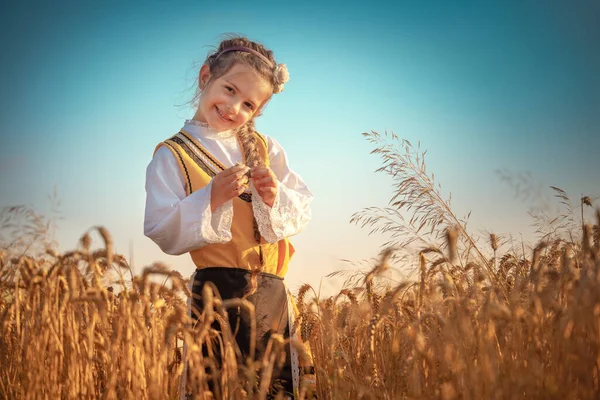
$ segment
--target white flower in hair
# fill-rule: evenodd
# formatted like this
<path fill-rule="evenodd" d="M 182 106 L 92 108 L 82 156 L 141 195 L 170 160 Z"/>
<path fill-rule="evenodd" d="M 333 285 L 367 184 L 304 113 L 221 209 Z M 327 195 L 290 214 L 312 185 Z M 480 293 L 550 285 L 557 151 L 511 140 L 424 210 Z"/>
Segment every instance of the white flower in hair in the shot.
<path fill-rule="evenodd" d="M 277 64 L 274 69 L 273 76 L 274 74 L 274 93 L 279 93 L 283 91 L 285 83 L 289 81 L 289 74 L 287 68 L 285 64 Z"/>

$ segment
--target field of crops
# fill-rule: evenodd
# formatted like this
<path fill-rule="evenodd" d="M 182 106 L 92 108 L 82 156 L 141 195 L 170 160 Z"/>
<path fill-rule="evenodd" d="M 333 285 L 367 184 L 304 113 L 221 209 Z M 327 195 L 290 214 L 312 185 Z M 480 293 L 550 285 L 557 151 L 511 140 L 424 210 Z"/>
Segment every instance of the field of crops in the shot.
<path fill-rule="evenodd" d="M 552 225 L 530 252 L 523 246 L 510 246 L 494 233 L 478 241 L 466 231 L 466 224 L 456 218 L 427 175 L 422 156 L 403 140 L 393 145 L 382 144 L 383 137 L 368 133 L 383 161 L 382 170 L 397 180 L 397 195 L 386 209 L 366 209 L 356 214 L 351 222 L 389 234 L 390 242 L 368 270 L 356 273 L 336 296 L 319 299 L 311 287 L 304 285 L 296 295 L 301 318 L 296 328 L 302 340 L 310 344 L 317 377 L 318 399 L 594 399 L 600 398 L 600 213 L 592 223 Z M 215 297 L 205 323 L 192 327 L 185 300 L 189 293 L 186 280 L 165 265 L 151 265 L 140 276 L 133 276 L 125 257 L 114 252 L 110 233 L 100 227 L 101 245 L 91 243 L 90 235 L 85 233 L 77 250 L 59 254 L 43 244 L 33 256 L 16 242 L 5 244 L 0 257 L 0 397 L 10 399 L 42 398 L 53 399 L 105 398 L 110 399 L 178 399 L 182 343 L 187 343 L 190 369 L 189 390 L 202 399 L 212 379 L 222 398 L 266 398 L 268 380 L 282 348 L 282 339 L 276 337 L 264 360 L 249 361 L 236 358 L 235 343 L 225 331 L 221 344 L 226 358 L 220 375 L 207 376 L 203 367 L 213 362 L 202 355 L 201 342 L 211 337 L 210 321 L 221 319 L 232 305 L 244 307 L 244 302 L 224 302 Z M 391 285 L 386 272 L 411 256 L 417 264 L 416 278 Z M 594 211 L 591 199 L 581 198 L 581 210 Z M 403 224 L 393 220 L 393 213 L 413 216 Z M 32 232 L 44 225 L 28 213 Z M 5 210 L 5 216 L 25 211 L 15 208 Z M 304 388 L 297 398 L 310 396 Z M 566 201 L 566 193 L 556 192 Z M 568 215 L 565 221 L 577 221 Z"/>

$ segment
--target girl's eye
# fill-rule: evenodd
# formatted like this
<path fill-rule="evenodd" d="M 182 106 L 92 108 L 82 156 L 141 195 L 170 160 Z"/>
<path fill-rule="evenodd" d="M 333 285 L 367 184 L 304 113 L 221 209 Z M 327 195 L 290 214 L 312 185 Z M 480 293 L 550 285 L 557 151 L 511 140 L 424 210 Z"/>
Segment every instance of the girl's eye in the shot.
<path fill-rule="evenodd" d="M 245 104 L 248 108 L 252 110 L 253 109 L 253 105 L 251 103 L 247 102 Z"/>
<path fill-rule="evenodd" d="M 234 91 L 232 87 L 228 86 L 225 86 L 226 88 L 229 92 L 233 92 Z"/>

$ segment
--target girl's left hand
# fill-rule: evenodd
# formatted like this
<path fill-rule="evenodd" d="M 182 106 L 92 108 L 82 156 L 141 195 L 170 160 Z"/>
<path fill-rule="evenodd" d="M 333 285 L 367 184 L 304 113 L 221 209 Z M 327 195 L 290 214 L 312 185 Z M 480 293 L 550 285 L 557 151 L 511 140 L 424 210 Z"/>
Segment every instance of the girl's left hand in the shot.
<path fill-rule="evenodd" d="M 255 187 L 265 203 L 270 207 L 273 207 L 278 188 L 278 179 L 270 168 L 263 166 L 252 168 L 251 177 Z"/>

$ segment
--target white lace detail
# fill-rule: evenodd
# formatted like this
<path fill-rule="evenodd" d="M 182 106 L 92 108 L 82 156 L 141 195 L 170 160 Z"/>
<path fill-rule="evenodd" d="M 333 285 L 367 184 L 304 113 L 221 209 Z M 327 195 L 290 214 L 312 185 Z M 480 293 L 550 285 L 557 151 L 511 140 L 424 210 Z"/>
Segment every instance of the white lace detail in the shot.
<path fill-rule="evenodd" d="M 252 184 L 251 189 L 253 197 L 252 205 L 254 214 L 258 224 L 259 231 L 265 240 L 271 243 L 275 243 L 279 240 L 292 236 L 296 231 L 298 225 L 302 224 L 302 221 L 305 217 L 302 210 L 299 210 L 296 204 L 290 199 L 291 193 L 287 192 L 285 187 L 280 184 L 272 208 L 266 204 L 256 190 Z"/>
<path fill-rule="evenodd" d="M 231 200 L 225 203 L 212 212 L 209 199 L 203 204 L 207 204 L 202 216 L 201 222 L 200 233 L 204 238 L 207 243 L 228 243 L 232 238 L 231 227 L 233 216 L 233 205 Z M 206 195 L 210 196 L 212 185 L 212 179 L 207 186 Z"/>
<path fill-rule="evenodd" d="M 299 382 L 300 378 L 299 367 L 299 357 L 298 352 L 296 348 L 293 344 L 292 340 L 290 340 L 290 353 L 291 361 L 292 377 L 294 393 L 295 394 L 299 393 Z M 288 312 L 288 323 L 289 337 L 290 339 L 294 338 L 298 340 L 299 339 L 295 329 L 294 330 L 295 322 L 295 311 L 293 307 L 292 299 L 292 295 L 284 281 L 284 284 L 287 294 Z"/>
<path fill-rule="evenodd" d="M 266 204 L 256 189 L 253 183 L 251 183 L 250 188 L 252 195 L 252 207 L 255 219 L 256 219 L 261 236 L 269 243 L 274 243 L 278 241 L 278 238 L 272 227 L 272 222 L 271 213 L 278 202 L 278 194 L 276 197 L 273 209 Z"/>
<path fill-rule="evenodd" d="M 228 242 L 231 238 L 230 228 L 232 224 L 233 216 L 233 205 L 232 201 L 229 201 L 219 207 L 214 211 L 212 216 L 211 223 L 213 229 L 217 234 L 222 241 L 224 234 L 227 236 Z"/>
<path fill-rule="evenodd" d="M 197 120 L 189 119 L 184 122 L 187 124 L 189 124 L 201 127 L 208 128 L 210 128 L 209 127 L 208 123 L 199 121 Z"/>
<path fill-rule="evenodd" d="M 207 123 L 195 120 L 186 120 L 185 123 L 191 125 L 197 126 L 203 128 L 204 128 L 204 132 L 205 136 L 211 137 L 226 138 L 234 136 L 236 134 L 235 130 L 220 131 L 220 132 L 216 131 L 214 128 L 210 127 Z"/>
<path fill-rule="evenodd" d="M 281 184 L 278 188 L 275 200 L 270 214 L 271 220 L 271 226 L 273 231 L 277 237 L 282 238 L 290 236 L 285 227 L 297 220 L 297 208 L 292 206 L 287 202 L 281 205 L 281 190 L 282 192 Z"/>

